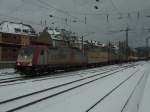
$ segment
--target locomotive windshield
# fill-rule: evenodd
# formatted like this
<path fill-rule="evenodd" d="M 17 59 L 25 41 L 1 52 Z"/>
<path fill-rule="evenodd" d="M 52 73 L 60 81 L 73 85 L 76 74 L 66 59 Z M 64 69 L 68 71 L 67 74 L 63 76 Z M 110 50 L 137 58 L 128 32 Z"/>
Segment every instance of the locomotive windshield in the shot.
<path fill-rule="evenodd" d="M 34 48 L 32 47 L 25 47 L 21 48 L 21 50 L 19 52 L 19 57 L 23 57 L 28 58 L 32 56 L 34 51 Z"/>

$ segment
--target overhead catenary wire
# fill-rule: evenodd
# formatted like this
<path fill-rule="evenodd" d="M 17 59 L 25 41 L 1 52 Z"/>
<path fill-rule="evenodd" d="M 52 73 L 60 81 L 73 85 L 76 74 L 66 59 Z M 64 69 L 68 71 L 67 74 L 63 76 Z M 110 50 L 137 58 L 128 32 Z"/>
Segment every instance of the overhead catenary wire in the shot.
<path fill-rule="evenodd" d="M 67 11 L 61 8 L 58 8 L 58 7 L 43 0 L 32 0 L 35 5 L 38 5 L 36 6 L 44 9 L 45 8 L 47 10 L 59 12 L 59 13 L 64 14 L 64 18 L 62 17 L 60 17 L 61 18 L 63 18 L 63 20 L 61 19 L 65 24 L 69 26 L 69 24 L 72 24 L 73 27 L 74 23 L 78 25 L 82 25 L 77 23 L 83 23 L 81 24 L 86 26 L 84 27 L 92 27 L 93 29 L 94 30 L 99 28 L 99 26 L 92 24 L 94 23 L 89 23 L 89 16 L 105 16 L 105 21 L 110 22 L 109 26 L 110 28 L 111 22 L 111 16 L 118 16 L 118 15 L 124 19 L 126 19 L 130 16 L 128 16 L 129 13 L 131 17 L 133 13 L 134 14 L 137 14 L 137 19 L 140 19 L 143 15 L 140 13 L 147 10 L 150 10 L 150 9 L 143 9 L 135 11 L 127 12 L 121 12 L 117 10 L 119 10 L 115 5 L 115 3 L 113 6 L 117 13 L 118 14 L 114 13 L 109 13 L 108 15 L 108 12 L 104 10 L 105 6 L 104 5 L 100 0 L 99 4 L 100 2 L 100 6 L 103 6 L 102 10 L 99 10 L 98 13 L 96 12 L 91 13 L 87 11 L 88 12 L 84 12 L 80 11 L 82 12 L 69 11 L 69 10 Z M 34 21 L 30 20 L 21 19 L 20 17 L 12 17 L 14 16 L 5 17 L 8 15 L 4 14 L 3 17 L 8 19 L 17 20 L 23 22 L 30 23 L 36 25 L 43 26 L 40 23 L 41 20 L 39 20 L 39 23 Z M 55 15 L 56 19 L 59 19 L 59 15 Z M 43 17 L 43 24 L 45 20 L 45 17 Z M 104 33 L 104 29 L 103 31 L 99 31 L 99 32 Z M 42 2 L 37 2 L 37 1 L 41 1 Z M 81 15 L 82 16 L 77 16 L 77 15 Z M 123 15 L 127 15 L 126 17 Z M 105 31 L 107 32 L 107 28 Z M 70 22 L 70 23 L 66 23 L 68 22 Z M 92 4 L 91 7 L 93 6 Z M 49 15 L 48 13 L 47 16 Z M 86 21 L 85 19 L 86 16 Z M 26 0 L 22 0 L 24 1 Z M 67 22 L 66 21 L 67 18 Z M 77 22 L 74 22 L 75 21 Z M 48 25 L 48 22 L 47 23 Z"/>
<path fill-rule="evenodd" d="M 41 8 L 46 8 L 56 10 L 60 12 L 70 16 L 70 14 L 69 11 L 65 11 L 59 8 L 55 7 L 52 5 L 46 3 L 45 1 L 41 0 L 36 0 L 40 2 L 39 3 L 38 5 L 42 5 L 43 7 Z M 117 10 L 118 10 L 114 4 L 112 0 L 111 0 L 114 8 Z M 103 10 L 103 13 L 99 14 L 95 14 L 98 15 L 106 14 Z M 87 15 L 88 14 L 89 16 L 88 12 L 87 14 L 84 13 L 84 15 Z M 76 20 L 77 19 L 74 15 L 73 18 L 74 16 Z M 95 15 L 93 12 L 92 15 Z M 110 14 L 109 14 L 110 17 L 112 15 Z M 71 16 L 72 18 L 72 14 Z M 37 3 L 36 2 L 36 4 L 37 4 Z M 120 13 L 120 12 L 119 11 L 119 13 Z M 122 13 L 121 12 L 121 14 L 122 14 Z M 107 15 L 107 16 L 108 16 L 108 15 Z"/>
<path fill-rule="evenodd" d="M 78 19 L 81 20 L 79 18 L 75 16 L 70 14 L 69 12 L 57 7 L 55 7 L 55 6 L 48 3 L 43 0 L 37 0 L 39 3 L 44 4 L 44 5 L 49 7 L 50 8 L 54 9 L 55 10 L 68 16 L 74 19 Z"/>

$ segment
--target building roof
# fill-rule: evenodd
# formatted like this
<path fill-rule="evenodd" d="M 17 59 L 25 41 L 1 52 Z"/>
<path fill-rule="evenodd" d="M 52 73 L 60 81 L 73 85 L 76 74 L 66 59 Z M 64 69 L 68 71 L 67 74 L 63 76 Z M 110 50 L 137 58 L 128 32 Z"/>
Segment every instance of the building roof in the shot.
<path fill-rule="evenodd" d="M 30 25 L 29 25 L 22 23 L 12 22 L 8 21 L 4 21 L 0 23 L 0 32 L 6 33 L 17 34 L 24 35 L 35 36 L 36 34 L 36 33 L 32 26 Z"/>
<path fill-rule="evenodd" d="M 57 29 L 47 28 L 45 29 L 47 33 L 48 32 L 50 34 L 52 39 L 55 40 L 63 40 L 68 41 L 75 40 L 78 39 L 74 37 L 76 37 L 74 33 L 71 32 L 64 29 L 59 29 L 55 28 Z"/>

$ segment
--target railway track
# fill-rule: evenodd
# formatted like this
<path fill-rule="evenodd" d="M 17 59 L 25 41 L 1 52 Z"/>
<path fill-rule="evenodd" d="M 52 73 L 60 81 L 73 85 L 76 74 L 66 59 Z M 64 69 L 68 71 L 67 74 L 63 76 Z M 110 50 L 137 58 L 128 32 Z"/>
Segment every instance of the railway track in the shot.
<path fill-rule="evenodd" d="M 11 82 L 11 80 L 22 79 L 22 77 L 12 77 L 8 78 L 4 78 L 0 79 L 0 83 L 2 83 L 6 81 L 6 82 L 9 81 Z"/>
<path fill-rule="evenodd" d="M 1 78 L 0 76 L 0 87 L 3 86 L 13 85 L 22 83 L 26 83 L 24 82 L 28 80 L 33 80 L 33 82 L 44 80 L 47 80 L 55 78 L 60 78 L 64 77 L 75 76 L 76 74 L 75 75 L 73 74 L 67 75 L 69 74 L 65 75 L 61 75 L 64 73 L 70 73 L 68 72 L 56 72 L 52 74 L 48 75 L 50 74 L 44 75 L 44 74 L 37 77 L 24 77 L 19 74 L 15 74 L 17 75 L 20 75 L 18 76 L 14 76 L 16 75 L 13 73 L 17 73 L 17 72 L 7 73 L 6 71 L 6 77 L 9 73 L 9 77 L 11 74 L 11 77 L 5 78 Z M 131 64 L 127 65 L 129 64 L 122 66 L 121 64 L 121 67 L 130 66 L 134 66 L 132 64 L 130 65 Z M 101 69 L 101 70 L 105 70 L 105 67 Z M 114 68 L 116 67 L 112 67 L 112 69 Z M 107 67 L 106 71 L 108 69 Z M 81 75 L 79 74 L 78 74 L 76 75 Z M 4 76 L 3 74 L 2 76 Z"/>
<path fill-rule="evenodd" d="M 134 78 L 137 77 L 137 76 L 139 77 L 135 84 L 133 88 L 132 87 L 132 91 L 128 94 L 130 95 L 125 99 L 124 104 L 121 105 L 121 109 L 118 110 L 121 110 L 117 112 L 124 112 L 125 109 L 132 97 L 135 92 L 141 83 L 143 83 L 143 81 L 145 78 L 143 77 L 145 77 L 147 73 L 144 71 L 144 73 L 140 74 L 140 76 L 139 76 L 138 75 L 137 72 L 141 70 L 139 70 L 137 71 L 136 72 L 132 74 L 127 78 L 115 87 L 113 88 L 112 89 L 112 90 L 99 99 L 99 100 L 86 110 L 86 112 L 92 112 L 94 111 L 92 110 L 97 111 L 93 109 L 97 108 L 95 107 L 98 106 L 97 109 L 103 106 L 104 106 L 105 103 L 103 103 L 102 102 L 108 97 L 110 97 L 108 96 L 112 97 L 116 97 L 115 96 L 110 96 L 112 93 L 116 92 L 117 94 L 118 89 L 129 80 L 134 76 Z M 137 103 L 139 102 L 135 102 L 133 103 Z M 107 110 L 106 108 L 106 110 L 104 109 L 106 112 Z M 121 94 L 120 92 L 119 96 Z M 102 104 L 101 106 L 101 102 Z"/>
<path fill-rule="evenodd" d="M 73 72 L 70 74 L 71 73 L 69 72 L 66 73 L 70 73 L 69 74 L 63 73 L 58 73 L 51 75 L 52 74 L 43 76 L 35 77 L 25 77 L 19 76 L 21 77 L 16 77 L 8 78 L 0 79 L 0 87 L 5 86 L 18 84 L 22 83 L 26 83 L 24 82 L 27 81 L 32 80 L 30 81 L 35 82 L 39 81 L 52 79 L 61 78 L 74 76 L 84 74 L 82 73 L 73 74 L 75 73 Z M 103 71 L 110 70 L 111 70 L 115 68 L 120 68 L 118 67 L 111 67 L 113 68 L 109 68 L 105 69 L 106 68 L 98 69 Z M 99 71 L 92 71 L 94 70 L 90 71 L 92 69 L 88 70 L 85 70 L 86 75 L 88 73 L 94 73 Z"/>
<path fill-rule="evenodd" d="M 139 71 L 138 69 L 137 71 L 136 71 L 124 80 L 120 83 L 114 88 L 100 99 L 88 109 L 87 108 L 86 112 L 90 112 L 95 106 L 99 104 L 112 93 L 120 87 L 122 86 L 120 85 L 122 85 L 127 81 Z"/>
<path fill-rule="evenodd" d="M 13 72 L 4 72 L 0 74 L 0 84 L 4 83 L 13 82 L 21 79 L 24 78 L 19 75 L 21 74 L 19 74 L 15 71 Z"/>
<path fill-rule="evenodd" d="M 115 74 L 116 73 L 129 68 L 134 66 L 128 66 L 127 68 L 127 66 L 124 68 L 120 68 L 119 70 L 115 70 L 110 72 L 111 71 L 107 72 L 109 71 L 99 74 L 95 74 L 95 75 L 84 78 L 70 82 L 59 85 L 45 89 L 31 93 L 20 96 L 10 99 L 3 101 L 0 102 L 0 105 L 4 105 L 2 106 L 9 104 L 9 105 L 13 104 L 17 102 L 16 107 L 10 108 L 6 108 L 9 109 L 5 111 L 10 112 L 15 111 L 29 106 L 45 100 L 51 98 L 52 98 L 59 95 L 75 89 L 88 84 L 104 78 Z M 30 99 L 34 99 L 33 100 L 29 102 L 24 104 L 20 104 L 20 102 L 26 99 L 26 98 Z M 120 84 L 119 85 L 120 85 L 126 81 L 136 73 L 137 71 L 135 73 L 130 76 Z M 44 97 L 40 94 L 46 94 L 44 93 L 49 94 Z M 68 89 L 63 89 L 63 86 L 64 87 L 66 88 Z M 40 97 L 36 97 L 39 95 L 41 95 Z M 104 75 L 102 77 L 102 74 L 106 74 Z M 47 93 L 49 92 L 49 91 L 53 93 Z M 62 88 L 62 90 L 60 90 L 61 88 Z M 58 88 L 59 90 L 59 91 L 57 90 Z M 83 81 L 85 82 L 80 82 Z M 68 88 L 67 86 L 69 86 Z M 120 86 L 116 86 L 118 87 Z M 52 91 L 53 89 L 53 92 Z M 18 105 L 19 104 L 19 107 Z"/>
<path fill-rule="evenodd" d="M 145 71 L 144 73 L 138 81 L 136 85 L 128 98 L 122 108 L 120 112 L 123 112 L 131 99 L 136 90 L 141 83 L 145 75 Z"/>

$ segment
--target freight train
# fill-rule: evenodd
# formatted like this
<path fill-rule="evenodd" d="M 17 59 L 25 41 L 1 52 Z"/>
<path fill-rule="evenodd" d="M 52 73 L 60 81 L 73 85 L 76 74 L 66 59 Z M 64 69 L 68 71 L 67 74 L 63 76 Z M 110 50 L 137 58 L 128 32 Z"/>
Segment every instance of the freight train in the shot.
<path fill-rule="evenodd" d="M 107 64 L 109 62 L 114 62 L 118 61 L 113 57 L 116 57 L 111 54 L 109 54 L 109 56 L 107 51 L 100 51 L 100 49 L 96 48 L 92 48 L 84 50 L 84 54 L 80 49 L 68 47 L 60 47 L 56 48 L 43 45 L 27 45 L 29 46 L 25 46 L 20 49 L 16 63 L 16 69 L 24 73 L 29 73 L 34 74 L 38 72 L 42 73 L 46 71 L 53 71 L 62 69 L 64 70 L 76 68 L 86 67 L 91 66 L 95 66 Z M 111 55 L 111 59 L 110 57 Z"/>
<path fill-rule="evenodd" d="M 84 43 L 82 40 L 78 40 L 75 36 L 69 35 L 63 35 L 69 33 L 64 33 L 64 29 L 62 34 L 56 30 L 55 31 L 46 29 L 40 34 L 40 36 L 31 42 L 30 45 L 23 46 L 20 50 L 18 56 L 16 63 L 16 69 L 21 72 L 34 75 L 34 74 L 39 73 L 43 73 L 49 71 L 64 70 L 68 70 L 75 69 L 83 67 L 92 67 L 99 66 L 112 63 L 116 63 L 129 60 L 126 57 L 126 53 L 124 53 L 124 50 L 115 50 L 111 45 L 101 46 L 97 46 L 95 45 L 91 42 Z"/>
<path fill-rule="evenodd" d="M 59 69 L 68 69 L 74 67 L 78 67 L 85 66 L 87 63 L 87 57 L 81 54 L 83 53 L 78 49 L 66 48 L 49 48 L 48 46 L 36 45 L 32 45 L 24 47 L 23 47 L 20 51 L 18 55 L 18 60 L 17 58 L 16 66 L 17 70 L 24 72 L 28 71 L 29 72 L 36 72 L 53 71 Z"/>

